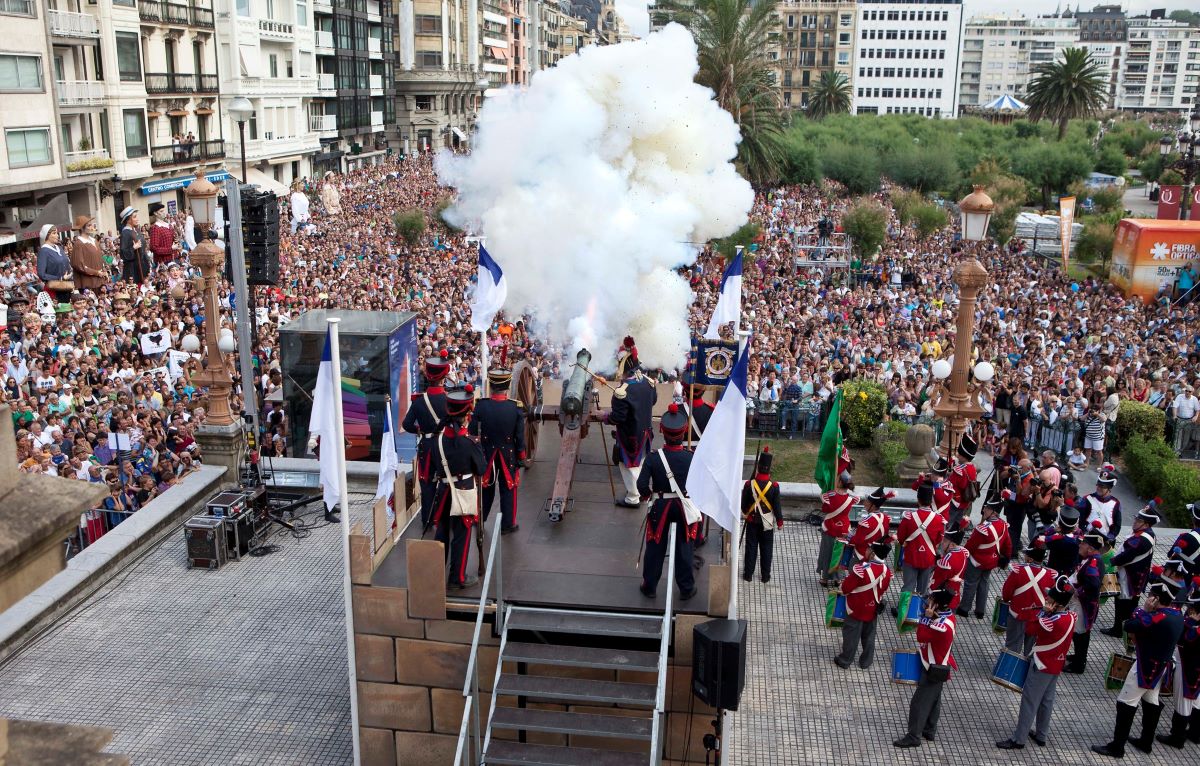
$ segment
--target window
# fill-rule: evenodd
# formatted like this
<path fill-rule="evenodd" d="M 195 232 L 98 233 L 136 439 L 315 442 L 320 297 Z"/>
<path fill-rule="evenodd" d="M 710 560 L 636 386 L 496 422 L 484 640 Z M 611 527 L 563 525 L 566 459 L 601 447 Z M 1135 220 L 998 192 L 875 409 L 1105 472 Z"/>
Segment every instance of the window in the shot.
<path fill-rule="evenodd" d="M 9 92 L 41 92 L 43 88 L 41 61 L 40 56 L 8 55 L 0 55 L 0 91 Z"/>
<path fill-rule="evenodd" d="M 279 71 L 278 64 L 278 56 L 275 54 L 268 54 L 269 73 L 269 77 L 276 78 L 279 76 L 278 71 Z"/>
<path fill-rule="evenodd" d="M 9 168 L 15 168 L 51 164 L 50 129 L 46 128 L 33 128 L 11 129 L 5 131 Z"/>
<path fill-rule="evenodd" d="M 34 16 L 34 9 L 33 0 L 0 0 L 0 14 L 30 16 Z"/>
<path fill-rule="evenodd" d="M 416 34 L 440 35 L 442 30 L 441 17 L 433 15 L 417 15 L 415 18 L 415 28 Z"/>
<path fill-rule="evenodd" d="M 251 17 L 250 0 L 237 0 L 236 4 L 237 10 L 237 15 L 241 17 Z"/>
<path fill-rule="evenodd" d="M 140 81 L 142 77 L 140 59 L 140 39 L 137 33 L 116 32 L 116 42 L 119 76 L 121 81 Z"/>
<path fill-rule="evenodd" d="M 850 43 L 850 33 L 844 32 L 839 34 L 839 44 L 844 45 Z"/>
<path fill-rule="evenodd" d="M 123 110 L 123 123 L 125 139 L 126 153 L 128 158 L 144 157 L 148 155 L 147 137 L 144 111 L 140 109 Z"/>
<path fill-rule="evenodd" d="M 417 51 L 417 66 L 421 68 L 437 68 L 442 66 L 442 51 Z"/>
<path fill-rule="evenodd" d="M 297 0 L 296 7 L 296 24 L 299 26 L 307 26 L 308 22 L 308 17 L 307 0 Z"/>

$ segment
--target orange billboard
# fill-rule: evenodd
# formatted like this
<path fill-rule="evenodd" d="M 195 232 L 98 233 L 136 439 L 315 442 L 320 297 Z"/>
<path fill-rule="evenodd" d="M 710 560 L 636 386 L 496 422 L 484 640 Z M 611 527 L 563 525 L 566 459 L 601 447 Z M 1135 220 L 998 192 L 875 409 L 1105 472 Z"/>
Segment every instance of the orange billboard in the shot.
<path fill-rule="evenodd" d="M 1124 219 L 1117 225 L 1109 280 L 1128 296 L 1135 295 L 1148 302 L 1154 299 L 1164 287 L 1173 288 L 1179 271 L 1189 263 L 1200 259 L 1200 221 L 1183 221 L 1148 219 Z"/>

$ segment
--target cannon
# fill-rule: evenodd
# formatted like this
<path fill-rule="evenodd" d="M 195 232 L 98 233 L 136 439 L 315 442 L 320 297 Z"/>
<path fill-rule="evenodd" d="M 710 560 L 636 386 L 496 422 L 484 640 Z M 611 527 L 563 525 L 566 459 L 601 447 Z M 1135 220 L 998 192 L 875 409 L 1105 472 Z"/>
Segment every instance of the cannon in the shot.
<path fill-rule="evenodd" d="M 588 426 L 591 421 L 600 421 L 599 397 L 593 386 L 594 377 L 588 369 L 593 357 L 585 348 L 578 353 L 569 378 L 563 382 L 563 391 L 559 406 L 543 406 L 540 411 L 540 420 L 557 420 L 562 439 L 552 492 L 544 507 L 551 522 L 560 522 L 571 505 L 570 492 L 581 443 L 588 433 Z"/>

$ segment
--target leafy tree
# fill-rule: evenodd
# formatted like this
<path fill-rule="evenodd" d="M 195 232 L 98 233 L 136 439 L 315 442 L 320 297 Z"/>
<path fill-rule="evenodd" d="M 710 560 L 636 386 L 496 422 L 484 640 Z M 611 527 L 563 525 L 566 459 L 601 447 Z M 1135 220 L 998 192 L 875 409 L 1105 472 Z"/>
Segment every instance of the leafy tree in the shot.
<path fill-rule="evenodd" d="M 1063 51 L 1063 60 L 1042 64 L 1034 68 L 1034 77 L 1026 91 L 1030 119 L 1036 121 L 1047 120 L 1058 124 L 1058 140 L 1065 138 L 1069 121 L 1094 115 L 1104 108 L 1107 98 L 1107 78 L 1101 66 L 1091 58 L 1090 52 L 1083 48 L 1068 48 Z"/>
<path fill-rule="evenodd" d="M 761 228 L 755 223 L 751 221 L 744 224 L 732 234 L 720 240 L 714 240 L 713 244 L 715 249 L 728 260 L 735 256 L 737 245 L 746 248 L 761 234 Z"/>
<path fill-rule="evenodd" d="M 1105 216 L 1088 216 L 1083 223 L 1084 227 L 1077 240 L 1074 255 L 1081 262 L 1090 264 L 1103 263 L 1106 271 L 1115 241 L 1115 227 Z"/>
<path fill-rule="evenodd" d="M 1177 171 L 1173 169 L 1167 169 L 1160 174 L 1158 181 L 1161 186 L 1170 186 L 1181 185 L 1183 182 L 1183 176 Z"/>
<path fill-rule="evenodd" d="M 946 227 L 949 222 L 949 217 L 944 209 L 933 203 L 926 203 L 916 207 L 913 211 L 913 219 L 917 230 L 921 237 L 926 237 Z"/>
<path fill-rule="evenodd" d="M 994 160 L 988 160 L 980 163 L 971 171 L 970 178 L 972 185 L 983 185 L 996 206 L 989 225 L 990 235 L 1001 243 L 1006 243 L 1015 234 L 1015 220 L 1025 202 L 1029 196 L 1029 185 L 1021 178 L 1008 173 Z"/>
<path fill-rule="evenodd" d="M 781 142 L 782 159 L 781 178 L 787 184 L 809 184 L 816 183 L 821 180 L 821 175 L 817 152 L 814 147 L 793 134 L 788 134 Z"/>
<path fill-rule="evenodd" d="M 417 209 L 409 209 L 396 212 L 393 216 L 393 222 L 398 233 L 410 247 L 416 246 L 421 240 L 426 228 L 426 223 L 424 213 Z"/>
<path fill-rule="evenodd" d="M 848 145 L 837 145 L 826 148 L 821 159 L 822 174 L 845 185 L 850 193 L 855 194 L 875 193 L 880 187 L 881 180 L 879 163 L 876 155 Z"/>
<path fill-rule="evenodd" d="M 830 70 L 820 72 L 820 76 L 810 95 L 807 113 L 810 118 L 820 119 L 828 115 L 849 112 L 852 104 L 852 88 L 849 80 L 844 73 Z"/>
<path fill-rule="evenodd" d="M 1127 168 L 1125 155 L 1121 149 L 1114 147 L 1110 147 L 1101 150 L 1097 157 L 1095 168 L 1096 172 L 1117 176 L 1123 176 Z"/>
<path fill-rule="evenodd" d="M 888 178 L 897 183 L 925 193 L 948 188 L 958 171 L 953 159 L 950 155 L 943 151 L 931 148 L 908 148 L 894 152 L 884 159 L 884 171 Z"/>
<path fill-rule="evenodd" d="M 775 64 L 768 56 L 775 27 L 776 0 L 753 2 L 749 0 L 664 0 L 656 4 L 656 13 L 668 14 L 691 31 L 698 47 L 699 70 L 696 76 L 696 82 L 712 89 L 718 102 L 733 118 L 740 128 L 742 137 L 738 152 L 738 164 L 750 182 L 760 185 L 778 181 L 783 158 L 780 142 L 783 126 L 778 90 L 774 84 Z"/>
<path fill-rule="evenodd" d="M 886 239 L 887 214 L 883 207 L 871 198 L 863 198 L 854 203 L 843 217 L 842 222 L 844 231 L 852 239 L 854 251 L 861 257 L 872 257 L 878 250 Z"/>
<path fill-rule="evenodd" d="M 892 189 L 890 195 L 893 209 L 901 226 L 905 226 L 913 219 L 913 210 L 924 203 L 924 198 L 917 192 L 911 190 L 897 189 Z"/>
<path fill-rule="evenodd" d="M 1013 168 L 1016 173 L 1041 191 L 1041 202 L 1044 209 L 1050 207 L 1050 199 L 1053 192 L 1065 190 L 1072 182 L 1084 178 L 1091 170 L 1092 166 L 1086 148 L 1070 144 L 1049 144 L 1039 143 L 1029 145 L 1016 151 L 1013 157 Z"/>
<path fill-rule="evenodd" d="M 1200 12 L 1184 10 L 1173 10 L 1168 14 L 1168 18 L 1172 20 L 1182 22 L 1194 27 L 1200 27 Z"/>

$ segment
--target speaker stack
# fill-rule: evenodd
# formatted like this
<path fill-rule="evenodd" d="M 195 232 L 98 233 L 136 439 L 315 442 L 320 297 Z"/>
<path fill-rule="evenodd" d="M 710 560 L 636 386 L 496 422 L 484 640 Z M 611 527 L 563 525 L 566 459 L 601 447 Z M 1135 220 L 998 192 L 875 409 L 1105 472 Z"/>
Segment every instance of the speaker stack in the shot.
<path fill-rule="evenodd" d="M 247 276 L 249 285 L 278 285 L 280 272 L 279 250 L 280 222 L 278 199 L 274 193 L 255 190 L 242 197 L 243 242 L 247 268 Z"/>
<path fill-rule="evenodd" d="M 693 693 L 707 705 L 722 710 L 737 711 L 745 681 L 747 620 L 713 620 L 695 625 L 693 633 L 693 666 L 692 681 Z"/>

